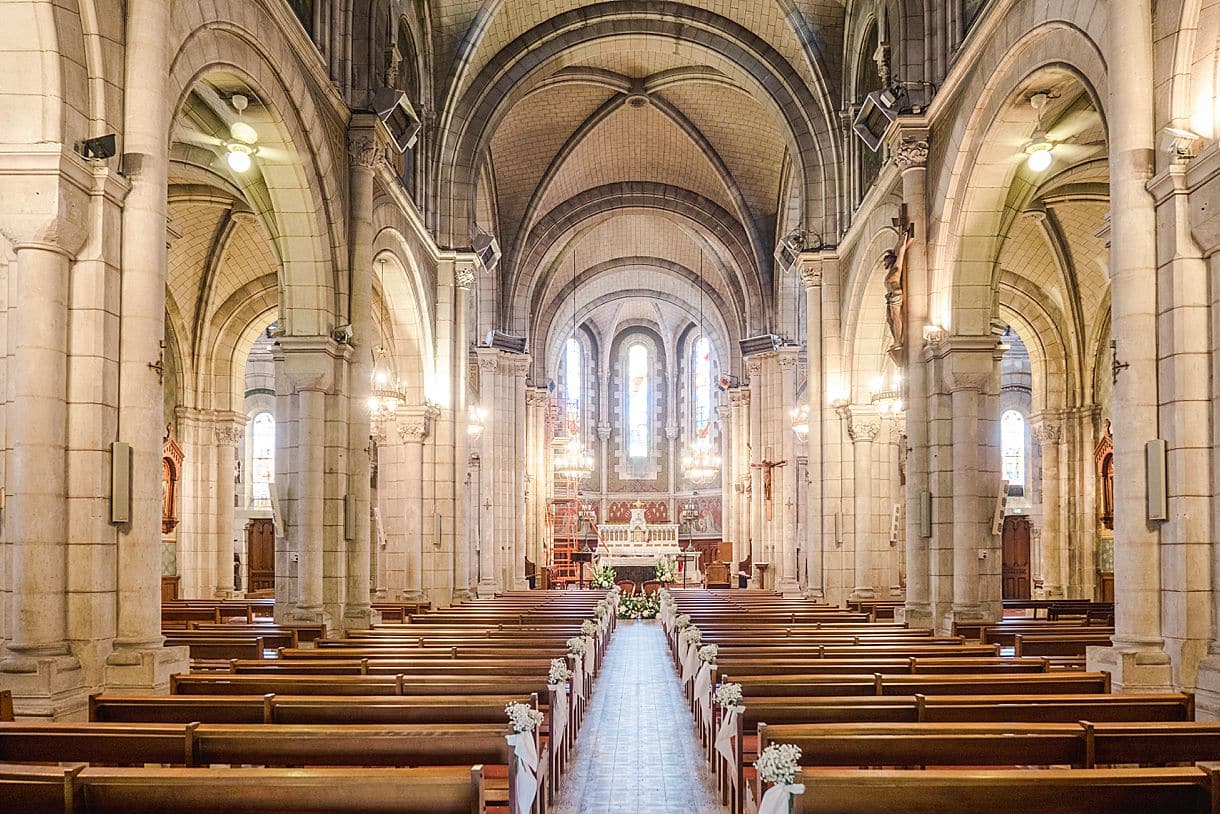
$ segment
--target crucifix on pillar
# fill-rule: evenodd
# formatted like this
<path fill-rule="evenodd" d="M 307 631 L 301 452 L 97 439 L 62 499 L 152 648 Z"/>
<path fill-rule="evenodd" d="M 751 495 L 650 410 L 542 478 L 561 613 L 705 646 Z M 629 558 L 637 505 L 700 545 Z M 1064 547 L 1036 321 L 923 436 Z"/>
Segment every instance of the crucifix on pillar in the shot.
<path fill-rule="evenodd" d="M 752 464 L 751 468 L 761 469 L 763 473 L 763 494 L 766 510 L 766 519 L 770 522 L 773 518 L 773 492 L 772 488 L 773 480 L 773 469 L 787 465 L 787 461 L 778 461 L 770 460 L 771 451 L 768 447 L 767 458 L 757 464 Z"/>

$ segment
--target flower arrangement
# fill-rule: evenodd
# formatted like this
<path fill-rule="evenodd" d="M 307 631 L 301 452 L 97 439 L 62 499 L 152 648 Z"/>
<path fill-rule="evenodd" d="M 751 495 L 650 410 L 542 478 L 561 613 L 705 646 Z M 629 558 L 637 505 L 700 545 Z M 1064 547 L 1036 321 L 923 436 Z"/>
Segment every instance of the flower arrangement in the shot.
<path fill-rule="evenodd" d="M 565 660 L 561 658 L 556 658 L 551 660 L 548 676 L 548 684 L 553 685 L 564 684 L 572 678 L 572 672 L 568 667 Z"/>
<path fill-rule="evenodd" d="M 592 575 L 590 580 L 589 587 L 593 589 L 597 589 L 608 590 L 617 587 L 616 582 L 616 570 L 608 563 L 595 563 L 592 568 Z"/>
<path fill-rule="evenodd" d="M 544 718 L 543 713 L 524 703 L 514 703 L 506 706 L 505 711 L 516 733 L 531 732 L 542 723 Z"/>
<path fill-rule="evenodd" d="M 759 776 L 768 783 L 779 785 L 790 785 L 794 783 L 795 777 L 800 768 L 799 761 L 801 754 L 800 748 L 793 744 L 772 744 L 765 748 L 754 764 Z"/>
<path fill-rule="evenodd" d="M 566 640 L 566 645 L 570 654 L 576 656 L 581 656 L 586 652 L 587 646 L 584 637 L 573 637 Z"/>
<path fill-rule="evenodd" d="M 633 595 L 622 599 L 618 608 L 618 619 L 655 619 L 660 612 L 660 602 L 656 597 L 644 595 Z"/>
<path fill-rule="evenodd" d="M 702 634 L 699 628 L 691 626 L 682 630 L 681 635 L 682 640 L 690 644 L 697 645 L 701 643 L 701 638 Z"/>
<path fill-rule="evenodd" d="M 714 644 L 708 644 L 699 648 L 698 653 L 699 658 L 705 663 L 712 664 L 715 660 L 718 653 L 718 645 Z"/>
<path fill-rule="evenodd" d="M 676 558 L 672 556 L 663 556 L 658 561 L 655 567 L 655 579 L 663 583 L 672 584 L 677 581 L 678 568 Z"/>
<path fill-rule="evenodd" d="M 715 703 L 722 707 L 739 706 L 742 700 L 742 689 L 740 684 L 736 683 L 723 683 L 717 687 L 713 695 L 713 699 Z"/>
<path fill-rule="evenodd" d="M 611 604 L 608 600 L 602 599 L 604 600 L 599 600 L 594 609 L 595 617 L 600 620 L 608 614 L 611 608 Z"/>
<path fill-rule="evenodd" d="M 595 634 L 597 630 L 596 623 L 591 620 L 584 620 L 581 625 L 581 632 L 583 636 L 591 636 Z"/>
<path fill-rule="evenodd" d="M 686 628 L 690 625 L 690 614 L 681 614 L 675 618 L 675 626 L 678 630 L 682 630 Z"/>

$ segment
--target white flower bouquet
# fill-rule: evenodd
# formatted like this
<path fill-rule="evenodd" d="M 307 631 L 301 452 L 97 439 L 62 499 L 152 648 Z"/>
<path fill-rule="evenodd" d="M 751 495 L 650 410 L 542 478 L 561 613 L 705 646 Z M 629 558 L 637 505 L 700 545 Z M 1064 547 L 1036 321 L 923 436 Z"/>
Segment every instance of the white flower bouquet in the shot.
<path fill-rule="evenodd" d="M 663 556 L 658 561 L 655 567 L 655 579 L 660 582 L 668 584 L 672 584 L 677 581 L 678 569 L 676 557 L 671 556 Z"/>
<path fill-rule="evenodd" d="M 799 770 L 800 748 L 792 744 L 772 744 L 764 749 L 754 764 L 760 778 L 768 783 L 783 786 L 792 785 Z"/>
<path fill-rule="evenodd" d="M 702 634 L 699 628 L 692 626 L 684 628 L 680 634 L 682 640 L 688 644 L 697 645 L 702 642 L 701 641 Z"/>
<path fill-rule="evenodd" d="M 584 620 L 581 625 L 581 633 L 585 636 L 591 636 L 595 634 L 597 630 L 596 623 L 591 620 Z"/>
<path fill-rule="evenodd" d="M 553 685 L 563 684 L 572 678 L 572 672 L 568 667 L 565 660 L 561 658 L 551 659 L 548 677 L 548 684 Z"/>
<path fill-rule="evenodd" d="M 602 599 L 595 606 L 594 612 L 597 619 L 603 619 L 609 612 L 612 604 L 607 600 Z"/>
<path fill-rule="evenodd" d="M 699 648 L 698 653 L 698 658 L 705 663 L 710 664 L 714 662 L 718 653 L 718 645 L 714 644 L 708 644 Z"/>
<path fill-rule="evenodd" d="M 543 713 L 524 703 L 514 703 L 506 706 L 505 711 L 513 727 L 514 731 L 518 733 L 531 732 L 543 722 L 544 718 Z"/>
<path fill-rule="evenodd" d="M 587 646 L 583 637 L 573 637 L 566 640 L 566 645 L 570 654 L 576 656 L 582 656 L 586 652 Z"/>
<path fill-rule="evenodd" d="M 675 619 L 675 626 L 678 630 L 682 630 L 690 625 L 690 614 L 680 614 Z"/>
<path fill-rule="evenodd" d="M 713 699 L 718 706 L 725 707 L 735 707 L 740 705 L 743 697 L 741 684 L 736 683 L 723 683 L 717 687 L 713 695 Z"/>

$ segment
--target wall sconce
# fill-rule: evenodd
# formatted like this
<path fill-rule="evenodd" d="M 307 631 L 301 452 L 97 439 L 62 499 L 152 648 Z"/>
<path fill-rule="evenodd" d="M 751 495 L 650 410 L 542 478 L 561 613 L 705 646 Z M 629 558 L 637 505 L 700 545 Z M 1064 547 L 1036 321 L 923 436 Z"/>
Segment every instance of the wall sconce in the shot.
<path fill-rule="evenodd" d="M 485 429 L 485 421 L 487 416 L 486 409 L 479 407 L 472 407 L 468 419 L 467 430 L 469 441 L 477 443 L 481 437 Z"/>
<path fill-rule="evenodd" d="M 790 411 L 792 429 L 797 440 L 801 443 L 805 443 L 808 439 L 810 429 L 809 416 L 809 408 L 807 404 L 795 408 Z"/>

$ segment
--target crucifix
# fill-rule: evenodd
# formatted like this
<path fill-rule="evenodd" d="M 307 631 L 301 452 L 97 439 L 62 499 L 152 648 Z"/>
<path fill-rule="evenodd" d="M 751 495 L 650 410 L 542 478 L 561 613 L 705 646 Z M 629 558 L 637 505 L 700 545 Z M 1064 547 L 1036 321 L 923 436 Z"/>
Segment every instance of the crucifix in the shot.
<path fill-rule="evenodd" d="M 786 466 L 787 461 L 777 461 L 771 460 L 772 449 L 768 447 L 765 459 L 757 464 L 752 464 L 751 468 L 761 469 L 763 473 L 763 494 L 766 505 L 766 520 L 771 521 L 773 517 L 773 495 L 772 486 L 773 480 L 772 476 L 774 468 Z"/>
<path fill-rule="evenodd" d="M 914 224 L 908 220 L 906 204 L 900 207 L 898 218 L 893 219 L 893 225 L 898 235 L 898 240 L 894 249 L 887 250 L 883 258 L 883 265 L 886 271 L 885 277 L 887 326 L 891 335 L 892 342 L 888 352 L 896 363 L 903 364 L 902 354 L 907 340 L 907 333 L 905 299 L 905 276 L 907 252 L 914 240 Z"/>

